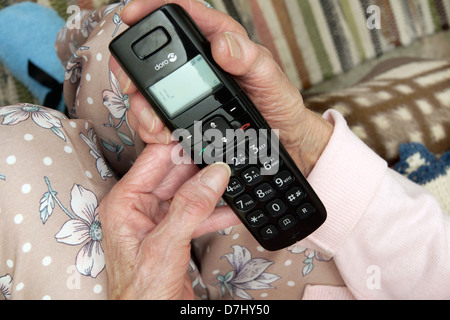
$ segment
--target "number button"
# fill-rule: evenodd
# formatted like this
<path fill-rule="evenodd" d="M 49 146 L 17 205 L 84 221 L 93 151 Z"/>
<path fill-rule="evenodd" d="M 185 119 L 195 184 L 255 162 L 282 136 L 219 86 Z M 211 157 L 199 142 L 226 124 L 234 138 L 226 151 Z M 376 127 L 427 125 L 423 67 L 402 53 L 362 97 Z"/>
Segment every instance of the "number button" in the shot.
<path fill-rule="evenodd" d="M 249 153 L 250 157 L 256 160 L 259 158 L 261 154 L 263 155 L 267 154 L 269 147 L 268 140 L 267 142 L 267 137 L 263 136 L 262 137 L 260 133 L 260 139 L 250 139 L 249 144 Z"/>
<path fill-rule="evenodd" d="M 250 195 L 246 194 L 236 199 L 234 203 L 235 203 L 236 206 L 240 211 L 245 212 L 249 211 L 255 207 L 256 206 L 256 202 Z"/>
<path fill-rule="evenodd" d="M 277 189 L 282 190 L 286 189 L 295 179 L 294 178 L 289 171 L 282 171 L 282 172 L 275 176 L 274 181 L 275 184 Z"/>
<path fill-rule="evenodd" d="M 254 192 L 256 196 L 259 201 L 265 201 L 271 198 L 275 195 L 275 191 L 270 184 L 266 183 L 264 183 L 256 188 L 254 191 Z"/>
<path fill-rule="evenodd" d="M 226 190 L 225 194 L 228 196 L 233 197 L 237 195 L 243 191 L 244 189 L 244 187 L 242 183 L 239 179 L 235 178 L 231 178 Z"/>
<path fill-rule="evenodd" d="M 249 159 L 244 150 L 238 146 L 239 147 L 232 150 L 228 150 L 226 153 L 226 163 L 230 165 L 230 167 L 234 170 L 239 170 L 243 168 L 249 163 Z"/>
<path fill-rule="evenodd" d="M 247 220 L 250 224 L 252 227 L 256 228 L 260 227 L 266 223 L 269 220 L 267 216 L 261 211 L 259 210 L 247 215 Z"/>
<path fill-rule="evenodd" d="M 305 191 L 304 193 L 300 187 L 294 187 L 287 192 L 285 197 L 288 202 L 289 205 L 298 205 L 306 196 Z"/>
<path fill-rule="evenodd" d="M 268 204 L 266 207 L 267 210 L 271 216 L 276 217 L 281 215 L 285 213 L 287 209 L 287 207 L 285 203 L 280 199 L 276 199 Z"/>
<path fill-rule="evenodd" d="M 250 167 L 250 168 L 244 171 L 241 176 L 245 183 L 250 186 L 257 184 L 258 182 L 262 180 L 263 176 L 262 176 L 259 168 L 255 167 Z"/>
<path fill-rule="evenodd" d="M 278 173 L 281 165 L 283 165 L 283 162 L 279 155 L 275 155 L 277 156 L 266 157 L 262 157 L 261 156 L 260 161 L 262 165 L 262 174 L 266 176 L 273 176 Z"/>
<path fill-rule="evenodd" d="M 269 240 L 274 238 L 278 235 L 278 231 L 274 225 L 269 225 L 261 229 L 260 233 L 262 237 L 266 240 Z"/>
<path fill-rule="evenodd" d="M 288 230 L 295 226 L 296 222 L 296 220 L 294 216 L 292 215 L 286 215 L 278 221 L 278 223 L 281 229 L 284 230 Z"/>

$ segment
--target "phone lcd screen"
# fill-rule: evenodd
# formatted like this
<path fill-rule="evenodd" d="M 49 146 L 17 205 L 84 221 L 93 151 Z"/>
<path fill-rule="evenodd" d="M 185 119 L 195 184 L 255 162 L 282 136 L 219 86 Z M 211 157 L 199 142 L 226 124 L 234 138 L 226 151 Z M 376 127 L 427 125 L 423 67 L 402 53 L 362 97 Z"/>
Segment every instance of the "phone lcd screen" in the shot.
<path fill-rule="evenodd" d="M 164 110 L 168 116 L 172 118 L 202 100 L 222 86 L 222 83 L 201 55 L 197 56 L 175 71 L 163 79 L 148 88 L 148 91 Z"/>

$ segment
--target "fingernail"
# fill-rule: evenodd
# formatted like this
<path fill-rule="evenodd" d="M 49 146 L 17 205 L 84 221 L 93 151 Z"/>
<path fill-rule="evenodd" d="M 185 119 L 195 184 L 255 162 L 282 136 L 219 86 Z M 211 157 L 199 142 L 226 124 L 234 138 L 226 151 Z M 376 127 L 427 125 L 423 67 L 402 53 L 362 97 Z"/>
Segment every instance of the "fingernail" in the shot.
<path fill-rule="evenodd" d="M 127 78 L 127 82 L 124 89 L 123 90 L 122 89 L 123 93 L 127 94 L 129 89 L 131 85 L 131 79 Z"/>
<path fill-rule="evenodd" d="M 240 46 L 238 44 L 235 38 L 229 32 L 225 32 L 224 34 L 227 41 L 228 46 L 232 58 L 239 59 L 241 56 Z"/>
<path fill-rule="evenodd" d="M 200 176 L 200 181 L 206 185 L 217 193 L 221 191 L 226 183 L 228 183 L 231 173 L 230 167 L 227 164 L 218 162 L 208 167 L 204 173 Z"/>
<path fill-rule="evenodd" d="M 129 2 L 125 4 L 125 5 L 121 10 L 120 8 L 119 15 L 121 15 L 126 8 L 132 3 L 132 0 L 129 0 Z"/>
<path fill-rule="evenodd" d="M 150 109 L 146 108 L 144 108 L 141 113 L 140 115 L 140 119 L 142 124 L 147 130 L 150 134 L 154 129 L 156 124 L 156 119 L 154 115 Z"/>
<path fill-rule="evenodd" d="M 167 128 L 164 128 L 161 134 L 158 135 L 156 139 L 159 143 L 167 145 L 172 143 L 172 135 L 171 131 Z"/>

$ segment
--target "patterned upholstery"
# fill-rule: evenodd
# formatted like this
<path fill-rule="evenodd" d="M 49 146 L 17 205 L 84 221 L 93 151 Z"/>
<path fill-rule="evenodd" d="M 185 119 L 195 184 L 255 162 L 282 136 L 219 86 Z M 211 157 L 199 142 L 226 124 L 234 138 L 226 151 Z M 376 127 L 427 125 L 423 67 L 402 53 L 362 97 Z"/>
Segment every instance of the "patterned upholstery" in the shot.
<path fill-rule="evenodd" d="M 414 41 L 423 37 L 449 28 L 450 12 L 450 0 L 252 0 L 207 0 L 216 8 L 232 15 L 246 27 L 251 38 L 269 48 L 290 79 L 301 89 L 307 89 L 313 85 L 353 68 L 365 60 L 380 56 L 396 47 L 409 45 Z M 375 12 L 369 9 L 373 5 L 378 6 L 381 29 L 369 29 L 366 21 L 373 22 Z"/>
<path fill-rule="evenodd" d="M 450 150 L 450 60 L 423 60 L 399 58 L 393 60 L 389 60 L 379 66 L 360 83 L 354 87 L 331 93 L 305 99 L 305 104 L 313 110 L 321 113 L 330 108 L 336 109 L 343 114 L 353 132 L 375 151 L 393 165 L 398 160 L 399 148 L 402 143 L 416 142 L 425 145 L 432 152 L 439 155 Z"/>
<path fill-rule="evenodd" d="M 291 80 L 301 89 L 305 89 L 353 68 L 363 61 L 379 56 L 399 46 L 405 46 L 420 38 L 449 28 L 450 12 L 450 0 L 206 0 L 217 9 L 229 13 L 245 27 L 252 39 L 268 47 Z M 0 66 L 0 105 L 22 102 L 35 102 L 27 90 L 10 74 Z M 68 18 L 67 7 L 76 3 L 83 9 L 97 8 L 113 0 L 35 0 L 33 1 L 53 8 L 64 18 Z M 368 18 L 373 17 L 373 12 L 366 10 L 372 5 L 377 5 L 380 9 L 381 29 L 370 30 L 366 25 Z M 24 0 L 1 0 L 0 8 L 19 2 Z"/>

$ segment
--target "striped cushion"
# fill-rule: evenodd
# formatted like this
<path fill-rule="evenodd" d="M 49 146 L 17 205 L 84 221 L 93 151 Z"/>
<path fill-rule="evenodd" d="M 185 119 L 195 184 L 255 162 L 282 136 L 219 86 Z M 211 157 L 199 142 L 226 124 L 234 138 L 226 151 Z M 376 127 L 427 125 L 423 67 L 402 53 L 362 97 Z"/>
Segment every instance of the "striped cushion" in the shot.
<path fill-rule="evenodd" d="M 399 46 L 405 46 L 417 39 L 449 28 L 450 12 L 450 0 L 208 0 L 215 8 L 230 14 L 246 28 L 251 38 L 269 48 L 292 82 L 302 89 L 306 89 L 317 83 L 351 69 L 365 60 L 379 56 Z M 373 11 L 366 12 L 371 5 L 379 6 L 381 29 L 368 29 L 367 24 L 368 19 L 375 17 Z"/>
<path fill-rule="evenodd" d="M 358 84 L 346 89 L 312 97 L 305 97 L 305 105 L 312 110 L 322 113 L 331 108 L 338 110 L 344 115 L 350 127 L 355 134 L 377 153 L 392 165 L 398 161 L 399 148 L 402 143 L 416 142 L 424 145 L 433 153 L 440 155 L 450 150 L 450 60 L 428 60 L 412 58 L 394 58 L 381 63 Z"/>

